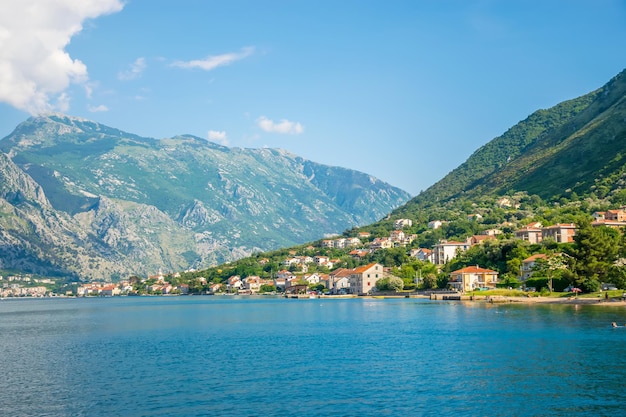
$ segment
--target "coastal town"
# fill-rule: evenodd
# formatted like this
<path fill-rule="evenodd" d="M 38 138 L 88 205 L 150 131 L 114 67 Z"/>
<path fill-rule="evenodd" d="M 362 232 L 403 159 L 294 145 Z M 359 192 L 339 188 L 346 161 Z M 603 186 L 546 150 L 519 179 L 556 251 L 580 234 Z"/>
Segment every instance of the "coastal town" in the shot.
<path fill-rule="evenodd" d="M 106 297 L 128 295 L 177 295 L 200 294 L 248 295 L 259 294 L 361 296 L 392 291 L 411 290 L 416 291 L 430 288 L 417 273 L 412 282 L 390 287 L 390 281 L 398 280 L 397 269 L 378 262 L 362 263 L 378 251 L 395 248 L 404 248 L 408 257 L 440 273 L 444 267 L 471 248 L 501 239 L 505 233 L 499 228 L 486 228 L 478 234 L 469 236 L 463 241 L 442 239 L 430 248 L 411 246 L 418 235 L 402 231 L 413 226 L 412 219 L 402 218 L 394 221 L 393 229 L 387 237 L 372 237 L 369 232 L 359 231 L 355 237 L 337 237 L 325 239 L 305 247 L 306 254 L 299 254 L 297 250 L 292 250 L 279 261 L 279 268 L 264 277 L 259 274 L 233 274 L 221 279 L 198 275 L 197 271 L 165 273 L 161 271 L 154 275 L 141 278 L 136 276 L 116 282 L 93 282 L 81 283 L 60 293 L 51 290 L 54 280 L 17 275 L 0 277 L 0 297 L 40 297 L 48 295 L 85 297 L 92 296 Z M 443 289 L 463 293 L 492 290 L 502 285 L 499 271 L 478 264 L 448 271 Z M 573 223 L 559 223 L 545 226 L 538 222 L 531 222 L 515 230 L 512 239 L 533 244 L 549 241 L 556 244 L 573 243 L 578 227 Z M 522 289 L 533 290 L 525 285 L 533 276 L 546 274 L 545 265 L 560 260 L 559 268 L 564 269 L 562 252 L 536 253 L 521 260 L 516 274 Z M 619 229 L 626 226 L 626 211 L 622 208 L 603 212 L 594 212 L 592 226 Z M 327 255 L 328 250 L 337 250 L 353 259 L 357 266 L 345 267 L 345 257 L 333 258 Z M 428 229 L 435 230 L 445 225 L 446 220 L 434 220 L 427 223 Z M 481 214 L 467 215 L 467 221 L 481 222 Z M 262 267 L 271 262 L 270 258 L 260 258 L 257 263 Z M 604 289 L 616 289 L 614 285 L 602 283 Z M 185 277 L 190 273 L 194 274 L 193 278 Z"/>

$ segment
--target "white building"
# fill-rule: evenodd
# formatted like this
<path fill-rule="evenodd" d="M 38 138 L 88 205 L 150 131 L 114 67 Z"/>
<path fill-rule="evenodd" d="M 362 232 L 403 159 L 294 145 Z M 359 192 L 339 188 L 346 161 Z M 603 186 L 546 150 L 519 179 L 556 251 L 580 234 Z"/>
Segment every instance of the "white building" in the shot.
<path fill-rule="evenodd" d="M 450 260 L 456 257 L 459 252 L 465 251 L 470 247 L 470 243 L 466 242 L 451 241 L 441 240 L 438 244 L 433 247 L 433 255 L 432 253 L 433 260 L 436 265 L 442 265 L 446 263 Z"/>

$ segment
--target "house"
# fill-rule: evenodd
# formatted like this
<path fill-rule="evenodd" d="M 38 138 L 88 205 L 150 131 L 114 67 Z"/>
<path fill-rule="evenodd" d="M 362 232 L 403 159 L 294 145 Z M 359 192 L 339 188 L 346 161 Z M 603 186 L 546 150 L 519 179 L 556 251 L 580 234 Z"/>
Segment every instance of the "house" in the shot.
<path fill-rule="evenodd" d="M 479 214 L 475 213 L 476 214 L 470 214 L 467 216 L 467 220 L 470 221 L 475 221 L 477 222 L 482 220 L 483 218 L 483 216 Z"/>
<path fill-rule="evenodd" d="M 368 255 L 372 251 L 369 249 L 355 249 L 351 251 L 350 250 L 349 255 L 352 257 L 356 259 L 360 259 Z"/>
<path fill-rule="evenodd" d="M 542 229 L 538 227 L 534 227 L 529 225 L 515 231 L 515 237 L 518 239 L 527 241 L 532 244 L 538 243 L 542 241 L 543 236 L 542 235 Z"/>
<path fill-rule="evenodd" d="M 417 239 L 417 234 L 411 234 L 409 235 L 405 234 L 404 243 L 404 245 L 408 245 L 412 243 L 413 241 Z"/>
<path fill-rule="evenodd" d="M 285 266 L 289 267 L 289 266 L 301 264 L 299 259 L 295 257 L 290 257 L 292 258 L 286 258 L 286 259 L 282 261 L 282 265 Z"/>
<path fill-rule="evenodd" d="M 401 229 L 405 227 L 411 227 L 412 225 L 412 220 L 408 219 L 398 219 L 394 221 L 394 229 Z"/>
<path fill-rule="evenodd" d="M 501 208 L 508 208 L 512 207 L 512 200 L 507 197 L 501 197 L 501 198 L 497 200 L 496 204 Z"/>
<path fill-rule="evenodd" d="M 547 254 L 535 254 L 523 260 L 521 265 L 520 270 L 521 279 L 525 281 L 526 280 L 531 277 L 534 271 L 535 266 L 540 259 L 547 260 Z"/>
<path fill-rule="evenodd" d="M 326 239 L 321 241 L 321 247 L 332 248 L 334 247 L 334 241 L 332 240 Z"/>
<path fill-rule="evenodd" d="M 367 239 L 371 236 L 370 232 L 358 232 L 357 237 L 360 239 Z"/>
<path fill-rule="evenodd" d="M 595 221 L 604 220 L 606 212 L 602 211 L 597 211 L 592 214 L 592 216 Z"/>
<path fill-rule="evenodd" d="M 466 251 L 470 246 L 470 244 L 466 242 L 451 241 L 441 240 L 438 244 L 433 247 L 433 260 L 436 265 L 442 265 L 452 259 L 456 257 L 459 252 Z"/>
<path fill-rule="evenodd" d="M 307 275 L 304 275 L 303 279 L 309 284 L 318 284 L 320 281 L 320 275 L 315 273 Z"/>
<path fill-rule="evenodd" d="M 622 229 L 620 228 L 626 227 L 626 222 L 622 221 L 616 221 L 608 220 L 600 219 L 602 220 L 598 220 L 591 223 L 593 227 L 597 227 L 604 226 L 616 229 Z"/>
<path fill-rule="evenodd" d="M 340 249 L 347 247 L 347 239 L 345 238 L 334 239 L 334 247 Z"/>
<path fill-rule="evenodd" d="M 339 268 L 329 273 L 328 280 L 329 284 L 328 288 L 332 294 L 344 294 L 348 292 L 350 284 L 349 280 L 352 270 L 344 268 Z"/>
<path fill-rule="evenodd" d="M 475 235 L 466 239 L 466 242 L 471 246 L 482 243 L 486 240 L 494 240 L 496 239 L 495 235 Z"/>
<path fill-rule="evenodd" d="M 436 220 L 432 220 L 434 221 L 430 221 L 427 226 L 430 229 L 437 229 L 441 227 L 443 223 L 441 222 L 443 221 Z"/>
<path fill-rule="evenodd" d="M 295 276 L 290 271 L 286 270 L 281 270 L 276 274 L 276 278 L 279 279 L 285 280 L 293 278 Z"/>
<path fill-rule="evenodd" d="M 495 229 L 491 228 L 493 229 L 487 229 L 481 232 L 480 235 L 492 236 L 496 236 L 502 234 L 502 231 L 499 229 Z"/>
<path fill-rule="evenodd" d="M 393 242 L 388 238 L 376 238 L 371 242 L 370 243 L 370 249 L 374 250 L 381 249 L 385 249 L 392 248 L 393 246 Z"/>
<path fill-rule="evenodd" d="M 626 221 L 626 213 L 623 209 L 620 209 L 616 210 L 609 210 L 605 212 L 605 220 L 612 221 L 616 221 L 621 222 Z"/>
<path fill-rule="evenodd" d="M 95 294 L 98 293 L 98 288 L 96 285 L 92 284 L 84 284 L 77 288 L 77 296 L 87 296 L 91 294 Z"/>
<path fill-rule="evenodd" d="M 307 286 L 307 284 L 303 284 L 303 282 L 299 276 L 292 276 L 292 277 L 285 279 L 285 285 L 284 287 L 285 291 L 289 290 L 293 287 L 300 286 L 305 285 L 303 286 Z"/>
<path fill-rule="evenodd" d="M 278 278 L 278 277 L 274 279 L 273 283 L 276 288 L 280 290 L 284 291 L 286 283 L 286 279 L 284 277 L 282 278 Z"/>
<path fill-rule="evenodd" d="M 423 248 L 418 248 L 416 249 L 411 249 L 410 254 L 410 256 L 414 257 L 421 261 L 428 261 L 434 264 L 433 259 L 433 252 L 431 249 Z"/>
<path fill-rule="evenodd" d="M 99 292 L 99 295 L 104 296 L 110 296 L 119 295 L 121 294 L 121 290 L 119 289 L 117 285 L 111 284 L 110 285 L 106 285 L 100 288 L 98 292 Z"/>
<path fill-rule="evenodd" d="M 358 267 L 351 271 L 349 280 L 350 288 L 350 292 L 354 294 L 369 294 L 375 286 L 377 281 L 383 277 L 383 266 L 377 263 L 372 263 L 367 265 Z"/>
<path fill-rule="evenodd" d="M 244 289 L 249 291 L 253 293 L 259 292 L 260 288 L 262 284 L 261 279 L 259 276 L 249 276 L 243 279 Z"/>
<path fill-rule="evenodd" d="M 330 288 L 330 275 L 328 274 L 318 274 L 320 278 L 319 283 L 323 285 L 324 285 L 325 288 Z"/>
<path fill-rule="evenodd" d="M 451 272 L 449 281 L 449 285 L 456 290 L 465 292 L 474 290 L 480 288 L 495 288 L 498 281 L 498 272 L 493 270 L 482 268 L 478 266 L 470 266 Z"/>
<path fill-rule="evenodd" d="M 162 294 L 163 285 L 161 284 L 154 284 L 147 287 L 149 291 L 153 293 L 157 293 L 161 292 Z"/>
<path fill-rule="evenodd" d="M 222 289 L 222 284 L 221 284 L 215 283 L 217 284 L 211 284 L 209 287 L 209 291 L 212 293 L 216 293 L 221 291 Z"/>
<path fill-rule="evenodd" d="M 313 259 L 316 265 L 320 266 L 322 265 L 326 265 L 329 261 L 329 257 L 325 256 L 317 255 L 319 256 L 315 256 Z"/>
<path fill-rule="evenodd" d="M 307 256 L 299 256 L 295 258 L 297 259 L 299 264 L 304 265 L 312 263 L 314 263 L 314 261 L 313 257 Z"/>
<path fill-rule="evenodd" d="M 572 223 L 567 224 L 556 224 L 552 226 L 542 228 L 542 239 L 552 239 L 558 243 L 564 243 L 573 242 L 576 231 L 576 225 Z"/>
<path fill-rule="evenodd" d="M 240 276 L 236 275 L 228 278 L 226 287 L 227 287 L 228 292 L 235 292 L 242 288 L 243 287 L 243 283 L 241 280 Z"/>
<path fill-rule="evenodd" d="M 404 241 L 405 235 L 403 231 L 401 230 L 395 230 L 391 232 L 390 233 L 389 240 L 391 240 L 393 242 L 400 242 Z"/>

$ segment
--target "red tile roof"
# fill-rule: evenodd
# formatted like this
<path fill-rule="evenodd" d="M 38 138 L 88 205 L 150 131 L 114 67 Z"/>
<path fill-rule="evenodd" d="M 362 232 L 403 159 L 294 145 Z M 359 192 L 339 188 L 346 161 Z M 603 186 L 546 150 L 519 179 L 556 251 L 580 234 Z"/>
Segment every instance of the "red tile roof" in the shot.
<path fill-rule="evenodd" d="M 476 266 L 469 266 L 458 270 L 454 271 L 450 274 L 474 273 L 485 274 L 490 274 L 497 273 L 497 271 L 492 270 L 483 268 Z"/>

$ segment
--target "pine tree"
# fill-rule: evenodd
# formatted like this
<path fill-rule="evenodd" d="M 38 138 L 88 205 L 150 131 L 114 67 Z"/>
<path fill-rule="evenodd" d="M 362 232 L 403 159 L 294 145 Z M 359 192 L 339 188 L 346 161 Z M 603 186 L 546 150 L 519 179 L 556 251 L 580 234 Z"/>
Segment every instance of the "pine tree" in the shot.
<path fill-rule="evenodd" d="M 620 239 L 619 232 L 606 226 L 596 227 L 592 226 L 590 220 L 586 219 L 579 222 L 576 236 L 574 237 L 575 243 L 573 254 L 574 259 L 573 261 L 574 283 L 584 291 L 590 292 L 599 290 L 601 282 L 605 282 L 610 268 L 618 257 L 620 244 Z"/>

